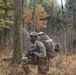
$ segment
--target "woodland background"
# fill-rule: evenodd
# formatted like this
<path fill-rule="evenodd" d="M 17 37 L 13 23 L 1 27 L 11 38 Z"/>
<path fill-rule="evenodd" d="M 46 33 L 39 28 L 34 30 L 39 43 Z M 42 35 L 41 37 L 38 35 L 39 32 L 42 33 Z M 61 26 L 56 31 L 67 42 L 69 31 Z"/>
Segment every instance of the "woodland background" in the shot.
<path fill-rule="evenodd" d="M 54 74 L 57 75 L 76 75 L 76 59 L 75 61 L 76 55 L 76 21 L 76 0 L 65 0 L 65 5 L 63 4 L 63 0 L 60 0 L 61 4 L 62 5 L 58 5 L 58 4 L 57 0 L 0 0 L 0 56 L 1 62 L 0 67 L 2 67 L 2 69 L 0 71 L 4 70 L 4 66 L 5 68 L 8 64 L 8 63 L 12 61 L 12 65 L 13 64 L 17 63 L 26 52 L 28 50 L 30 50 L 30 43 L 29 39 L 25 33 L 23 32 L 22 28 L 26 30 L 29 34 L 31 31 L 35 31 L 39 32 L 42 31 L 48 34 L 50 38 L 54 40 L 55 43 L 59 43 L 60 44 L 60 48 L 61 50 L 57 57 L 56 56 L 53 60 L 52 58 L 52 62 L 55 62 L 56 60 L 56 63 L 51 63 L 51 67 L 54 69 L 55 67 L 55 71 L 51 71 L 50 75 L 56 71 L 59 74 Z M 0 72 L 4 75 L 5 75 L 11 73 L 10 69 L 9 71 L 8 69 L 8 73 L 6 71 L 2 72 Z M 6 66 L 5 65 L 6 62 L 2 61 L 2 59 L 8 59 L 8 58 L 10 59 Z M 12 72 L 13 75 L 14 75 L 13 73 L 15 72 Z M 6 67 L 5 70 L 7 70 Z M 68 72 L 70 71 L 71 73 Z M 58 60 L 59 58 L 59 62 Z M 64 66 L 65 64 L 65 68 Z M 69 65 L 71 66 L 68 66 Z M 22 74 L 22 71 L 21 72 Z"/>

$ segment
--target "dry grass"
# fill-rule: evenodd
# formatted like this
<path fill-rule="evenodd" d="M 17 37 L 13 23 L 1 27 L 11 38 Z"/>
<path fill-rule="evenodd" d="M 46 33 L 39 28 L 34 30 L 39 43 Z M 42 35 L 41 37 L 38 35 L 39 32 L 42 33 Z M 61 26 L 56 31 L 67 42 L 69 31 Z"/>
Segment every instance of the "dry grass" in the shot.
<path fill-rule="evenodd" d="M 51 59 L 50 66 L 50 72 L 49 70 L 48 75 L 76 75 L 76 55 L 64 56 L 66 55 L 57 55 L 55 58 Z M 0 58 L 0 75 L 26 75 L 23 69 L 22 70 L 22 66 L 20 64 L 18 67 L 12 66 L 11 65 L 8 69 L 9 62 L 7 61 L 2 61 L 2 58 Z M 37 66 L 30 66 L 30 69 L 33 71 L 28 75 L 37 75 Z M 10 52 L 9 54 L 11 55 Z"/>

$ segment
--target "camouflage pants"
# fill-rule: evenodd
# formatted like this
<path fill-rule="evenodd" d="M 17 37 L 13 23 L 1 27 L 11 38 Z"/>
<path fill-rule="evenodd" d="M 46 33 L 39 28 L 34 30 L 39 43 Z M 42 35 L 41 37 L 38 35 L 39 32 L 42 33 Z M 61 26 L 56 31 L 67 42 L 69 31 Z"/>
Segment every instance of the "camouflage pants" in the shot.
<path fill-rule="evenodd" d="M 39 74 L 43 74 L 46 75 L 48 70 L 49 70 L 49 61 L 46 59 L 39 59 L 38 68 L 38 72 Z"/>
<path fill-rule="evenodd" d="M 47 71 L 49 70 L 49 66 L 48 61 L 45 60 L 47 59 L 40 59 L 39 58 L 38 63 L 35 63 L 33 60 L 33 59 L 24 58 L 23 61 L 22 66 L 24 70 L 26 73 L 30 73 L 29 64 L 37 65 L 36 64 L 38 65 L 38 74 L 41 75 L 47 75 Z"/>

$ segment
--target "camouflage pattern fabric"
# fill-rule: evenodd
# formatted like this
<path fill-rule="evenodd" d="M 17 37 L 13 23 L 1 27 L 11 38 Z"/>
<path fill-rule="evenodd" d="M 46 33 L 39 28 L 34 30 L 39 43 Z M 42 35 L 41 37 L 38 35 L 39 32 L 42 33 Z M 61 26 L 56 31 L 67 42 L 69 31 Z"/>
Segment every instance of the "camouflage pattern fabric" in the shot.
<path fill-rule="evenodd" d="M 22 65 L 25 71 L 25 72 L 29 73 L 30 72 L 29 68 L 29 64 L 37 64 L 38 66 L 38 72 L 39 74 L 43 74 L 47 73 L 48 68 L 47 70 L 47 68 L 48 62 L 46 58 L 46 49 L 43 43 L 39 41 L 36 41 L 34 45 L 32 46 L 36 46 L 34 47 L 38 46 L 38 50 L 36 50 L 36 53 L 35 51 L 33 56 L 29 58 L 25 57 L 22 57 L 22 61 L 23 61 Z"/>
<path fill-rule="evenodd" d="M 39 41 L 43 42 L 44 46 L 45 44 L 46 49 L 47 57 L 51 57 L 49 58 L 51 59 L 56 56 L 55 45 L 54 41 L 51 39 L 50 38 L 47 34 L 43 32 L 39 32 L 38 39 Z"/>
<path fill-rule="evenodd" d="M 49 70 L 49 59 L 48 61 L 46 57 L 45 59 L 39 59 L 38 66 L 38 73 L 41 74 L 46 75 L 48 70 Z"/>

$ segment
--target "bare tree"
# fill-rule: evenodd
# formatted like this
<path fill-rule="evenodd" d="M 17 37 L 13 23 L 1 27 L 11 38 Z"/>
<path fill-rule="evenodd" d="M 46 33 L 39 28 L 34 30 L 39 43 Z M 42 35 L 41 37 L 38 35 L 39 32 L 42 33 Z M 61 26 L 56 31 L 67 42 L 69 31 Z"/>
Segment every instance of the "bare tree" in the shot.
<path fill-rule="evenodd" d="M 32 22 L 31 31 L 35 31 L 35 27 L 34 23 L 35 19 L 35 11 L 36 5 L 35 4 L 35 0 L 33 0 L 33 7 L 32 18 Z"/>
<path fill-rule="evenodd" d="M 21 19 L 22 9 L 21 11 L 22 7 L 22 0 L 14 0 L 14 43 L 13 56 L 13 63 L 17 63 L 21 58 L 22 56 L 21 52 L 22 48 L 21 44 L 22 46 L 22 40 L 21 39 L 22 35 L 21 30 Z"/>
<path fill-rule="evenodd" d="M 73 19 L 74 23 L 73 21 L 75 30 L 76 32 L 76 19 L 75 12 L 76 12 L 75 9 L 76 11 L 75 6 L 75 0 L 73 0 Z"/>

